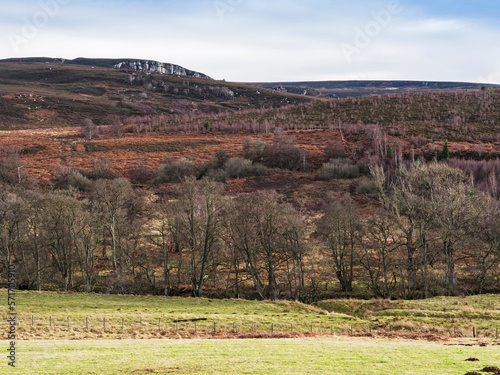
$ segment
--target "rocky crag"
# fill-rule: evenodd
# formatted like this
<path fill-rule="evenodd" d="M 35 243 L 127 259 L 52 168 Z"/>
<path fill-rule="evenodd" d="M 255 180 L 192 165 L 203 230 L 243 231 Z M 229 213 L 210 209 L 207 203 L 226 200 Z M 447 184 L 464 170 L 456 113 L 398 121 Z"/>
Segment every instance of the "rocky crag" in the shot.
<path fill-rule="evenodd" d="M 208 79 L 212 78 L 202 73 L 197 72 L 186 69 L 181 66 L 167 63 L 162 63 L 157 61 L 141 60 L 130 60 L 120 62 L 114 65 L 114 69 L 131 69 L 136 71 L 153 73 L 174 75 L 181 76 L 188 76 Z"/>

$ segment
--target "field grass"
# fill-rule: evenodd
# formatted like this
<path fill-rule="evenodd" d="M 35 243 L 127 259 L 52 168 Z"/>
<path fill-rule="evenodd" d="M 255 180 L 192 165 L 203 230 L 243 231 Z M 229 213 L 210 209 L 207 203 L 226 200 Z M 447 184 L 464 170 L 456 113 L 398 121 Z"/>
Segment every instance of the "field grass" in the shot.
<path fill-rule="evenodd" d="M 455 330 L 463 332 L 470 331 L 473 326 L 479 330 L 493 332 L 500 327 L 500 295 L 482 295 L 480 296 L 456 297 L 437 297 L 424 300 L 404 301 L 372 300 L 367 301 L 355 300 L 333 300 L 320 302 L 318 306 L 331 312 L 341 313 L 362 319 L 367 319 L 389 329 L 406 329 L 429 327 L 437 327 L 448 331 Z"/>
<path fill-rule="evenodd" d="M 313 330 L 322 330 L 330 332 L 332 327 L 347 327 L 351 325 L 360 325 L 364 323 L 361 319 L 343 314 L 330 313 L 317 307 L 289 301 L 267 302 L 236 300 L 221 300 L 182 298 L 167 298 L 159 296 L 128 296 L 45 292 L 17 292 L 16 306 L 20 321 L 19 332 L 24 339 L 105 338 L 187 337 L 194 332 L 194 320 L 198 332 L 213 332 L 215 322 L 217 331 L 232 332 L 234 322 L 234 329 L 239 332 L 262 331 L 297 331 L 301 332 Z M 0 306 L 2 322 L 6 321 L 6 306 Z M 5 290 L 0 290 L 0 299 L 7 299 Z"/>
<path fill-rule="evenodd" d="M 322 374 L 360 375 L 365 374 L 462 375 L 469 371 L 477 371 L 487 366 L 500 366 L 500 352 L 498 346 L 458 346 L 424 342 L 357 339 L 341 339 L 271 340 L 133 340 L 111 341 L 33 341 L 20 343 L 16 370 L 2 371 L 6 363 L 0 364 L 0 372 L 16 374 L 207 374 Z M 479 362 L 470 362 L 465 359 L 478 358 Z"/>
<path fill-rule="evenodd" d="M 293 337 L 315 334 L 364 334 L 389 333 L 393 336 L 416 337 L 420 334 L 444 338 L 449 336 L 471 337 L 475 327 L 478 338 L 495 339 L 500 328 L 500 296 L 490 295 L 463 297 L 438 297 L 426 300 L 410 301 L 368 300 L 339 300 L 323 301 L 314 306 L 291 301 L 262 301 L 202 299 L 154 296 L 127 296 L 96 294 L 19 291 L 17 295 L 17 309 L 19 316 L 19 335 L 25 339 L 45 339 L 184 338 L 216 333 L 218 338 L 222 333 L 240 334 L 245 332 L 285 333 Z M 6 306 L 0 306 L 1 327 L 6 324 Z M 6 290 L 0 290 L 0 299 L 6 299 Z"/>
<path fill-rule="evenodd" d="M 470 371 L 478 371 L 487 366 L 500 366 L 500 341 L 481 335 L 477 340 L 460 336 L 450 338 L 444 333 L 452 315 L 459 317 L 458 328 L 486 324 L 492 329 L 499 321 L 500 297 L 492 295 L 458 298 L 439 297 L 423 301 L 351 300 L 322 301 L 316 306 L 287 301 L 280 302 L 183 298 L 169 298 L 158 296 L 129 296 L 71 293 L 17 291 L 16 306 L 18 314 L 17 369 L 7 369 L 7 360 L 0 364 L 0 374 L 265 374 L 452 374 L 464 374 Z M 367 339 L 360 330 L 380 327 L 398 330 L 391 332 L 382 331 Z M 428 329 L 428 335 L 405 336 L 402 331 L 409 329 Z M 0 307 L 0 329 L 6 333 L 6 304 Z M 0 290 L 0 299 L 7 300 L 6 290 Z M 427 340 L 402 340 L 401 336 Z M 350 327 L 354 327 L 354 336 L 348 337 Z M 211 332 L 214 322 L 217 327 L 217 335 Z M 331 335 L 328 327 L 334 327 L 336 335 Z M 467 358 L 478 358 L 479 362 L 469 362 Z M 421 321 L 426 314 L 430 321 Z M 126 328 L 120 327 L 123 318 Z M 199 324 L 195 332 L 194 320 Z M 87 318 L 90 326 L 84 327 Z M 312 324 L 315 332 L 309 332 Z"/>

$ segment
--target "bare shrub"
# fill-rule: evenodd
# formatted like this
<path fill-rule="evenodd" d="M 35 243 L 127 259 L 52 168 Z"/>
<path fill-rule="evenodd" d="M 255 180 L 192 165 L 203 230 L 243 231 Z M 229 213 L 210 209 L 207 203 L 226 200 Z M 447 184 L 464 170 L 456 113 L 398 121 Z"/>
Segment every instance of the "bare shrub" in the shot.
<path fill-rule="evenodd" d="M 271 154 L 266 163 L 267 166 L 281 168 L 279 169 L 300 170 L 304 170 L 307 168 L 306 151 L 296 144 L 295 137 L 289 135 L 280 129 L 276 129 L 273 138 L 273 145 L 271 149 Z"/>
<path fill-rule="evenodd" d="M 324 152 L 326 157 L 329 159 L 344 158 L 347 156 L 346 149 L 344 145 L 341 141 L 330 141 L 325 148 Z"/>
<path fill-rule="evenodd" d="M 340 179 L 351 179 L 359 177 L 359 170 L 358 166 L 354 164 L 351 160 L 347 159 L 333 159 L 328 163 L 323 165 L 319 172 L 318 171 L 318 176 L 323 179 L 333 179 L 331 178 Z"/>
<path fill-rule="evenodd" d="M 220 182 L 225 182 L 228 178 L 228 176 L 225 170 L 223 169 L 210 169 L 203 175 L 215 181 Z"/>
<path fill-rule="evenodd" d="M 355 189 L 356 193 L 362 195 L 375 195 L 378 191 L 376 187 L 376 186 L 372 180 L 365 178 L 358 183 Z"/>
<path fill-rule="evenodd" d="M 93 164 L 92 177 L 97 180 L 100 179 L 113 179 L 116 177 L 114 172 L 112 170 L 112 165 L 111 161 L 107 158 L 98 158 L 94 159 Z"/>
<path fill-rule="evenodd" d="M 88 140 L 92 140 L 98 132 L 98 129 L 91 119 L 87 118 L 86 118 L 82 120 L 81 125 L 81 132 L 84 137 Z"/>
<path fill-rule="evenodd" d="M 25 179 L 26 175 L 23 164 L 20 159 L 20 152 L 18 148 L 11 146 L 0 146 L 0 182 L 11 183 L 21 182 Z"/>
<path fill-rule="evenodd" d="M 225 166 L 225 171 L 228 178 L 238 178 L 252 176 L 261 176 L 267 174 L 267 168 L 263 165 L 258 163 L 254 165 L 252 164 L 251 160 L 245 159 L 241 157 L 236 157 L 228 160 Z"/>
<path fill-rule="evenodd" d="M 270 151 L 270 147 L 267 143 L 263 141 L 258 139 L 248 138 L 243 142 L 242 155 L 245 159 L 252 160 L 254 162 L 258 162 L 263 163 L 265 159 L 269 157 Z"/>
<path fill-rule="evenodd" d="M 150 168 L 141 160 L 136 160 L 133 165 L 129 168 L 128 173 L 130 179 L 132 183 L 140 184 L 145 183 L 150 180 L 151 180 L 152 176 L 152 172 Z"/>
<path fill-rule="evenodd" d="M 246 177 L 252 175 L 254 170 L 251 160 L 240 157 L 235 157 L 228 160 L 225 164 L 225 170 L 229 178 L 237 178 Z"/>
<path fill-rule="evenodd" d="M 304 149 L 297 145 L 294 137 L 287 134 L 282 129 L 275 129 L 273 140 L 273 145 L 269 146 L 266 142 L 258 139 L 246 139 L 243 144 L 242 155 L 245 159 L 260 163 L 268 167 L 293 170 L 304 170 L 308 168 L 307 155 Z"/>
<path fill-rule="evenodd" d="M 122 121 L 119 116 L 115 115 L 111 115 L 106 118 L 109 127 L 110 125 L 110 130 L 111 134 L 115 137 L 120 138 L 123 136 L 124 126 Z"/>
<path fill-rule="evenodd" d="M 70 175 L 68 179 L 68 185 L 77 189 L 84 192 L 87 192 L 92 190 L 92 181 L 83 175 L 78 171 L 73 171 Z"/>
<path fill-rule="evenodd" d="M 191 176 L 195 176 L 197 169 L 195 164 L 193 161 L 186 158 L 181 158 L 180 160 L 176 161 L 167 160 L 166 163 L 160 165 L 156 171 L 155 176 L 154 183 L 163 183 L 178 182 L 182 181 L 186 177 Z"/>
<path fill-rule="evenodd" d="M 257 176 L 263 176 L 267 174 L 267 167 L 264 165 L 259 163 L 255 163 L 257 164 L 254 164 L 254 175 Z"/>

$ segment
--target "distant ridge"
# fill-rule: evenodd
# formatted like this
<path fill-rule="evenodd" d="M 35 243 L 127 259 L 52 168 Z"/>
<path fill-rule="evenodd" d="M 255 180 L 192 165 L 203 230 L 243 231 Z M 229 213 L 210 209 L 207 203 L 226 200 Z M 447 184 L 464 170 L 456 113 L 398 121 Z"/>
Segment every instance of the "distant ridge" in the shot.
<path fill-rule="evenodd" d="M 446 91 L 461 91 L 487 89 L 500 89 L 500 85 L 493 84 L 452 82 L 414 81 L 365 81 L 320 81 L 286 82 L 248 83 L 252 85 L 277 91 L 312 96 L 321 96 L 333 98 L 339 98 L 356 97 L 369 95 L 392 94 Z"/>
<path fill-rule="evenodd" d="M 131 59 L 127 58 L 119 59 L 103 59 L 77 58 L 72 60 L 59 58 L 37 57 L 32 57 L 30 58 L 13 58 L 0 60 L 0 62 L 17 63 L 57 63 L 75 65 L 93 66 L 98 67 L 120 69 L 128 69 L 145 72 L 154 73 L 203 78 L 208 79 L 212 79 L 208 75 L 198 72 L 190 70 L 178 65 L 150 60 Z"/>

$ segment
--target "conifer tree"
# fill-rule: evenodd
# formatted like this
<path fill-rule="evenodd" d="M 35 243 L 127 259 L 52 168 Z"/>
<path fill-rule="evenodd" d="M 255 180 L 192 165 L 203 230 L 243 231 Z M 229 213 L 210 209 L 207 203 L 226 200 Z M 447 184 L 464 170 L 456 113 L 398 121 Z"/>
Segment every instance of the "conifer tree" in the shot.
<path fill-rule="evenodd" d="M 438 160 L 449 160 L 451 157 L 449 149 L 448 141 L 446 141 L 441 152 L 438 156 Z"/>

